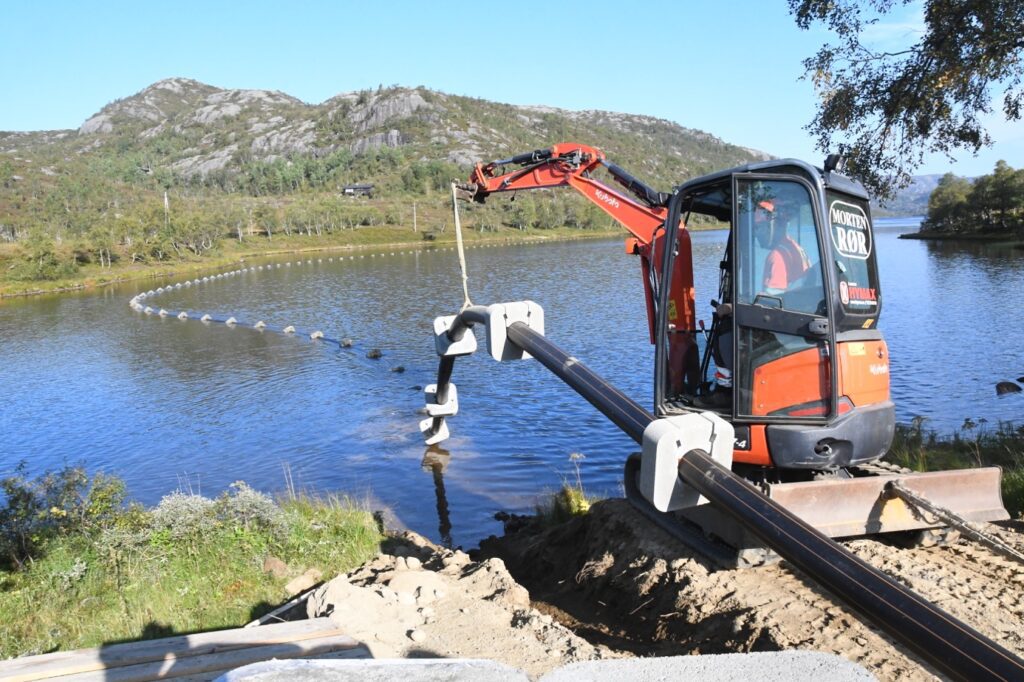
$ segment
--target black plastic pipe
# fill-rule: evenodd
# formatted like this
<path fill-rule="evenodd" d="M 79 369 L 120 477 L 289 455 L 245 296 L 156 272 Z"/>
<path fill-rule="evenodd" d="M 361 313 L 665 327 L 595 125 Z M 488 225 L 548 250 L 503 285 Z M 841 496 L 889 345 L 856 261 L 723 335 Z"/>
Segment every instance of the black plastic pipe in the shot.
<path fill-rule="evenodd" d="M 510 325 L 507 331 L 509 340 L 526 351 L 582 396 L 634 440 L 640 443 L 645 429 L 655 417 L 607 381 L 574 358 L 569 356 L 542 335 L 529 328 L 526 324 L 518 322 Z"/>
<path fill-rule="evenodd" d="M 966 680 L 1024 680 L 1024 660 L 944 611 L 837 544 L 699 450 L 692 450 L 680 458 L 679 477 L 756 535 L 781 556 L 829 590 L 878 627 L 951 678 Z M 597 408 L 636 442 L 642 443 L 644 429 L 656 418 L 584 365 L 523 323 L 514 323 L 508 327 L 508 339 L 525 350 Z"/>

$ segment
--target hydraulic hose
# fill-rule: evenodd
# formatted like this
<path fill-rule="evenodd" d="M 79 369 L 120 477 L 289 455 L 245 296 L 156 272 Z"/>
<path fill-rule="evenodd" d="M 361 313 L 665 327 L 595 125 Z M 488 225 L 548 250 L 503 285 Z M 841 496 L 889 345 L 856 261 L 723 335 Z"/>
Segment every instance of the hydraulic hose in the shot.
<path fill-rule="evenodd" d="M 944 611 L 845 549 L 757 490 L 747 482 L 715 462 L 703 451 L 693 450 L 682 456 L 679 465 L 679 477 L 756 535 L 781 556 L 830 591 L 856 611 L 947 676 L 963 680 L 1024 680 L 1024 660 Z M 507 336 L 592 404 L 635 441 L 641 444 L 644 431 L 655 417 L 583 364 L 522 323 L 510 324 Z"/>

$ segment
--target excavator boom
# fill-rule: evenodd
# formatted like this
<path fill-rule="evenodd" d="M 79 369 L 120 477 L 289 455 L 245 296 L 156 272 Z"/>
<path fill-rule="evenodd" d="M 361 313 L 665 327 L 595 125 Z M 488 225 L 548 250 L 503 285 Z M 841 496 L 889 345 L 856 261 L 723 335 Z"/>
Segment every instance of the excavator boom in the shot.
<path fill-rule="evenodd" d="M 562 142 L 547 149 L 530 152 L 476 166 L 464 188 L 470 192 L 475 200 L 482 202 L 492 193 L 550 188 L 567 186 L 576 190 L 618 222 L 634 236 L 638 248 L 649 247 L 654 241 L 656 232 L 664 223 L 667 213 L 666 203 L 669 195 L 655 191 L 614 164 L 609 163 L 601 150 L 583 145 Z M 631 199 L 592 177 L 593 173 L 602 167 L 606 168 L 613 178 L 636 197 Z M 513 170 L 504 170 L 509 166 L 519 166 Z"/>
<path fill-rule="evenodd" d="M 560 143 L 548 148 L 516 155 L 509 158 L 476 165 L 467 183 L 459 188 L 480 203 L 493 193 L 566 187 L 574 189 L 623 226 L 633 236 L 626 241 L 626 252 L 640 257 L 651 344 L 655 343 L 656 299 L 655 292 L 663 279 L 661 270 L 665 230 L 670 194 L 657 191 L 606 159 L 604 152 L 597 148 L 575 143 Z M 679 253 L 670 277 L 671 298 L 668 307 L 674 313 L 676 329 L 682 333 L 674 334 L 669 352 L 673 359 L 672 366 L 680 368 L 671 379 L 677 386 L 682 384 L 683 357 L 695 351 L 696 318 L 688 232 L 682 229 L 676 243 Z M 629 195 L 612 188 L 593 177 L 594 172 L 603 167 Z"/>

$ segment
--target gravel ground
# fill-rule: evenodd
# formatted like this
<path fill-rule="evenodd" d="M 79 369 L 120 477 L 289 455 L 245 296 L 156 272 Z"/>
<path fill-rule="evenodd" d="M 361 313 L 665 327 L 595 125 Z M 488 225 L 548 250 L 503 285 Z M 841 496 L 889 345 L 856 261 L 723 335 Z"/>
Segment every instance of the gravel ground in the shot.
<path fill-rule="evenodd" d="M 526 672 L 533 679 L 572 663 L 620 658 L 803 650 L 835 654 L 860 665 L 879 679 L 932 680 L 937 674 L 784 562 L 749 569 L 718 569 L 653 526 L 624 500 L 609 500 L 594 505 L 590 513 L 549 529 L 530 527 L 485 541 L 473 556 L 439 547 L 411 532 L 394 537 L 376 559 L 321 586 L 307 602 L 308 616 L 331 616 L 354 637 L 366 643 L 375 658 L 433 658 L 488 659 Z M 926 548 L 903 548 L 883 540 L 859 539 L 845 543 L 850 550 L 1010 650 L 1024 656 L 1024 567 L 963 540 Z M 1024 548 L 1024 523 L 1014 522 L 988 528 L 1017 549 Z"/>

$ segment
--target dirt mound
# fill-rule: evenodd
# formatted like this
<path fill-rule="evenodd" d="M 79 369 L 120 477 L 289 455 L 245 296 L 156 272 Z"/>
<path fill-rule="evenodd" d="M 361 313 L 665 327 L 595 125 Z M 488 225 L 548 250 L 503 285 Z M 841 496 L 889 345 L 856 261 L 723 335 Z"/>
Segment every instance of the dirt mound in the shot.
<path fill-rule="evenodd" d="M 594 505 L 589 514 L 547 531 L 529 528 L 483 542 L 480 557 L 502 557 L 513 577 L 529 589 L 536 608 L 552 615 L 592 642 L 639 655 L 670 655 L 803 649 L 838 654 L 865 667 L 880 679 L 930 679 L 935 675 L 898 645 L 860 620 L 856 615 L 785 562 L 751 569 L 719 570 L 659 530 L 623 500 L 610 500 Z M 1024 609 L 1024 567 L 964 541 L 945 546 L 905 549 L 877 540 L 860 539 L 846 544 L 852 551 L 1012 651 L 1024 655 L 1024 634 L 1020 625 Z M 1010 545 L 1024 546 L 1024 524 L 1015 523 L 996 530 Z"/>
<path fill-rule="evenodd" d="M 499 557 L 474 563 L 466 553 L 439 548 L 415 533 L 408 532 L 389 540 L 384 552 L 366 564 L 321 586 L 307 601 L 308 617 L 329 616 L 349 635 L 366 644 L 375 658 L 445 657 L 450 658 L 488 658 L 523 670 L 534 677 L 567 663 L 615 657 L 608 649 L 594 646 L 531 606 L 528 592 L 513 580 Z"/>

